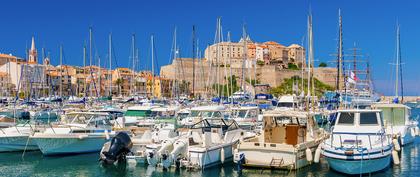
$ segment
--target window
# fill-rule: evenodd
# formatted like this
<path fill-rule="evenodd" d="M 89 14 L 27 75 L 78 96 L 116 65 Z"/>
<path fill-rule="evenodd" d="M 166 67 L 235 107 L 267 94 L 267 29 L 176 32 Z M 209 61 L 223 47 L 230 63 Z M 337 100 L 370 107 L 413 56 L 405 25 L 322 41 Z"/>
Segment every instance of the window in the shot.
<path fill-rule="evenodd" d="M 354 113 L 342 112 L 341 111 L 340 116 L 338 120 L 338 123 L 336 123 L 340 125 L 344 124 L 348 124 L 353 125 L 354 123 Z"/>
<path fill-rule="evenodd" d="M 367 113 L 360 113 L 360 125 L 378 125 L 378 121 L 377 119 L 376 112 L 369 112 Z"/>

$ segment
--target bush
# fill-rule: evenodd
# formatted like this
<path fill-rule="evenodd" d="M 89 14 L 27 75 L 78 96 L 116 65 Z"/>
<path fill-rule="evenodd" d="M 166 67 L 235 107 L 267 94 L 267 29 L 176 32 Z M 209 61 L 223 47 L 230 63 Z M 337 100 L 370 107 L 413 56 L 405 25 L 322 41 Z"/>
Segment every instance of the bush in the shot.
<path fill-rule="evenodd" d="M 296 65 L 292 63 L 289 63 L 288 65 L 288 69 L 295 70 L 299 70 L 299 67 Z"/>
<path fill-rule="evenodd" d="M 319 67 L 327 67 L 327 64 L 325 62 L 321 62 L 319 65 Z"/>

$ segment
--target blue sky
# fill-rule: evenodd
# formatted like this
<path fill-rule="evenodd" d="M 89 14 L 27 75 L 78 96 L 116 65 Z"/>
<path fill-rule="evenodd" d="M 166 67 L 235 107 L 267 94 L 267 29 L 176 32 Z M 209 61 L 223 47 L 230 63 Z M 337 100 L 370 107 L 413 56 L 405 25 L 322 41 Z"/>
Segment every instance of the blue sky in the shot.
<path fill-rule="evenodd" d="M 332 54 L 336 51 L 338 9 L 341 8 L 343 16 L 344 40 L 344 49 L 350 49 L 355 42 L 371 62 L 376 89 L 380 92 L 386 94 L 393 94 L 393 66 L 389 64 L 395 61 L 396 26 L 397 20 L 401 25 L 401 42 L 405 84 L 405 92 L 409 95 L 420 95 L 420 75 L 418 71 L 420 64 L 420 29 L 420 2 L 413 0 L 387 1 L 373 0 L 369 1 L 363 0 L 324 0 L 320 1 L 298 0 L 291 1 L 269 0 L 251 0 L 235 1 L 213 0 L 209 1 L 189 0 L 160 0 L 146 1 L 124 0 L 77 0 L 59 1 L 53 0 L 33 1 L 16 0 L 1 3 L 0 20 L 0 52 L 25 57 L 25 47 L 30 47 L 30 39 L 34 34 L 39 54 L 44 46 L 51 55 L 53 64 L 58 64 L 59 45 L 63 44 L 65 53 L 65 64 L 83 65 L 82 50 L 84 42 L 88 40 L 88 27 L 93 26 L 95 49 L 101 58 L 107 57 L 108 34 L 112 32 L 114 49 L 118 66 L 123 67 L 129 67 L 130 45 L 131 34 L 136 33 L 141 65 L 145 69 L 150 68 L 150 35 L 155 34 L 158 65 L 168 64 L 169 60 L 173 29 L 176 25 L 178 29 L 178 42 L 181 49 L 181 56 L 187 57 L 191 55 L 191 33 L 192 25 L 196 25 L 200 48 L 203 49 L 213 42 L 217 17 L 222 16 L 222 24 L 224 32 L 231 31 L 233 40 L 239 40 L 243 22 L 247 24 L 248 32 L 254 41 L 262 42 L 272 40 L 288 45 L 294 43 L 301 44 L 306 32 L 306 20 L 310 8 L 313 14 L 314 44 L 316 62 L 333 60 Z"/>

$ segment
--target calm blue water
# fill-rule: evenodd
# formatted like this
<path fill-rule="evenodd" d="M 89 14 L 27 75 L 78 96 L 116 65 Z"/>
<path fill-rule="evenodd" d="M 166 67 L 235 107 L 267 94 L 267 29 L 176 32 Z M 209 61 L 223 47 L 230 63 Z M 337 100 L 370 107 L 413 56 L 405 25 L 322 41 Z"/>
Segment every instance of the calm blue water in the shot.
<path fill-rule="evenodd" d="M 118 166 L 103 166 L 98 163 L 98 153 L 73 156 L 57 157 L 43 157 L 40 152 L 26 152 L 24 159 L 21 153 L 0 153 L 0 176 L 90 176 L 147 176 L 190 177 L 203 177 L 225 176 L 240 177 L 238 176 L 251 177 L 296 176 L 302 177 L 327 176 L 335 177 L 344 175 L 330 170 L 327 163 L 321 159 L 321 163 L 317 164 L 301 169 L 296 172 L 263 170 L 253 169 L 245 169 L 241 174 L 234 170 L 234 164 L 227 164 L 223 167 L 209 169 L 203 172 L 199 171 L 178 170 L 172 169 L 163 172 L 160 168 L 156 169 L 139 166 L 135 167 L 129 167 L 124 165 Z M 391 166 L 383 171 L 375 173 L 369 175 L 378 177 L 387 176 L 420 176 L 420 137 L 413 144 L 403 147 L 402 153 L 401 165 L 397 166 Z M 420 115 L 420 109 L 413 109 L 413 116 Z"/>

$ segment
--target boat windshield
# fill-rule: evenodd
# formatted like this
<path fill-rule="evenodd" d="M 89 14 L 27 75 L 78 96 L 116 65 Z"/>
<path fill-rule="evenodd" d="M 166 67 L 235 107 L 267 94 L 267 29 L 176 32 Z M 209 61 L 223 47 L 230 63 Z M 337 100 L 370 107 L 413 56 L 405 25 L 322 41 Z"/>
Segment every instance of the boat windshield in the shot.
<path fill-rule="evenodd" d="M 338 120 L 337 125 L 353 125 L 354 123 L 354 113 L 346 112 L 342 112 L 341 111 L 340 116 Z"/>
<path fill-rule="evenodd" d="M 127 110 L 125 114 L 125 116 L 140 117 L 145 117 L 150 115 L 151 113 L 151 111 L 149 110 Z"/>
<path fill-rule="evenodd" d="M 277 107 L 281 107 L 292 108 L 294 107 L 294 103 L 292 102 L 282 102 L 278 103 Z"/>
<path fill-rule="evenodd" d="M 360 113 L 360 125 L 370 125 L 370 126 L 374 125 L 378 125 L 378 121 L 377 119 L 376 112 L 369 112 L 365 113 Z"/>
<path fill-rule="evenodd" d="M 70 114 L 72 115 L 67 115 L 67 119 L 72 121 L 69 122 L 72 124 L 88 124 L 97 126 L 98 125 L 111 125 L 111 123 L 109 121 L 109 116 L 104 115 L 86 114 Z"/>

